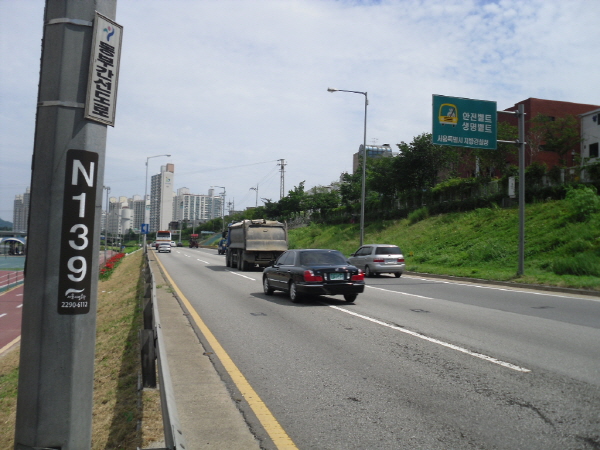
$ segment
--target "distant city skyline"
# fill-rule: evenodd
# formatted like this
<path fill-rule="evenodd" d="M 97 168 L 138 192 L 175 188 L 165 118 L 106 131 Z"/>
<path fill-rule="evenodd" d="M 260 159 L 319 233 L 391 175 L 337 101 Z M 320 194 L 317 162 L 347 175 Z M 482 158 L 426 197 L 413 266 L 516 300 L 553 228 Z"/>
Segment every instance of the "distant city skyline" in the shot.
<path fill-rule="evenodd" d="M 535 0 L 470 1 L 444 0 L 403 1 L 304 0 L 249 2 L 173 0 L 167 2 L 152 0 L 120 2 L 114 20 L 124 28 L 115 126 L 108 129 L 103 183 L 116 195 L 144 195 L 146 157 L 167 152 L 178 169 L 176 186 L 204 193 L 213 185 L 227 186 L 226 203 L 234 201 L 238 211 L 256 205 L 256 193 L 249 188 L 259 186 L 258 205 L 263 197 L 275 201 L 280 198 L 279 159 L 286 159 L 285 194 L 304 181 L 304 186 L 327 186 L 352 169 L 352 155 L 363 141 L 364 100 L 357 94 L 327 92 L 331 88 L 368 92 L 367 145 L 389 143 L 395 152 L 398 145 L 432 129 L 432 94 L 495 101 L 501 111 L 528 97 L 600 105 L 600 91 L 596 88 L 600 6 L 599 1 L 575 0 L 566 2 Z M 11 220 L 15 194 L 22 194 L 30 183 L 44 22 L 45 0 L 9 1 L 0 1 L 0 93 L 0 159 L 3 170 L 0 180 L 0 219 Z M 203 17 L 202 27 L 181 17 Z M 159 160 L 150 160 L 150 174 L 159 167 Z M 147 65 L 160 54 L 161 64 Z"/>

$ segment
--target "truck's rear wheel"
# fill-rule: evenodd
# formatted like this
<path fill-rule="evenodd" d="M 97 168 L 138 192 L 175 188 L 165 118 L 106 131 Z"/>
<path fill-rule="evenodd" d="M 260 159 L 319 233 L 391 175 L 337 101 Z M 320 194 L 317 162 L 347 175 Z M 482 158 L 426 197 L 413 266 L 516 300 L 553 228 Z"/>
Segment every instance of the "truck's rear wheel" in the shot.
<path fill-rule="evenodd" d="M 227 252 L 226 255 L 226 267 L 231 267 L 231 257 L 230 252 Z"/>
<path fill-rule="evenodd" d="M 237 253 L 237 261 L 236 268 L 242 271 L 244 271 L 245 267 L 244 268 L 243 253 L 240 249 Z"/>

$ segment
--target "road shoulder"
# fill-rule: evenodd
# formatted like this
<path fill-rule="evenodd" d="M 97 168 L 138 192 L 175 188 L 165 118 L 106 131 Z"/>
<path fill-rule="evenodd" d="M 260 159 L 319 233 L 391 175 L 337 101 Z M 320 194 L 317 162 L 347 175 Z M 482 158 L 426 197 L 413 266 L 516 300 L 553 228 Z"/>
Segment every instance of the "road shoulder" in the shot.
<path fill-rule="evenodd" d="M 200 449 L 225 449 L 234 450 L 259 449 L 260 445 L 250 430 L 241 413 L 236 406 L 225 384 L 218 374 L 188 319 L 189 315 L 184 309 L 170 289 L 169 284 L 156 261 L 156 256 L 150 251 L 149 258 L 157 287 L 156 296 L 162 330 L 166 343 L 166 350 L 180 423 L 187 450 Z"/>

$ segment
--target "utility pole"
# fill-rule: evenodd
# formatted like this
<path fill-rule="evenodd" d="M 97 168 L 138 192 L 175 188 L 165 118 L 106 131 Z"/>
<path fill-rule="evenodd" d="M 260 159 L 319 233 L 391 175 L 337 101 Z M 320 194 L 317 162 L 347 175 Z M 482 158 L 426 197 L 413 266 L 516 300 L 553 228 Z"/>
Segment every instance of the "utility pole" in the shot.
<path fill-rule="evenodd" d="M 42 50 L 32 168 L 29 225 L 29 242 L 22 316 L 21 349 L 14 448 L 18 450 L 48 449 L 75 450 L 91 448 L 95 337 L 100 245 L 100 229 L 107 129 L 107 125 L 113 125 L 122 27 L 113 22 L 116 11 L 116 0 L 46 0 L 44 13 Z M 102 75 L 107 81 L 97 82 Z"/>
<path fill-rule="evenodd" d="M 256 198 L 255 205 L 255 209 L 258 205 L 257 206 L 258 201 L 258 183 L 256 187 L 251 187 L 250 190 L 254 190 L 256 194 L 255 196 Z"/>
<path fill-rule="evenodd" d="M 285 198 L 284 178 L 285 174 L 285 168 L 286 164 L 284 159 L 280 159 L 278 164 L 280 167 L 280 201 L 284 196 Z"/>

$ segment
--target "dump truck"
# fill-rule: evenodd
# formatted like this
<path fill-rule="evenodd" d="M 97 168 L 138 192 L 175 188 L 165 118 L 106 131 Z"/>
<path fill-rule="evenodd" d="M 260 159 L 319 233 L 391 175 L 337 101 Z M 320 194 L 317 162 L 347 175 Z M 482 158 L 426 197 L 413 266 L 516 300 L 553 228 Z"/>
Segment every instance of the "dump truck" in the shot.
<path fill-rule="evenodd" d="M 285 224 L 275 221 L 262 219 L 258 220 L 245 220 L 228 225 L 226 252 L 226 266 L 239 269 L 245 271 L 256 266 L 265 267 L 282 253 L 288 249 L 287 232 Z"/>

